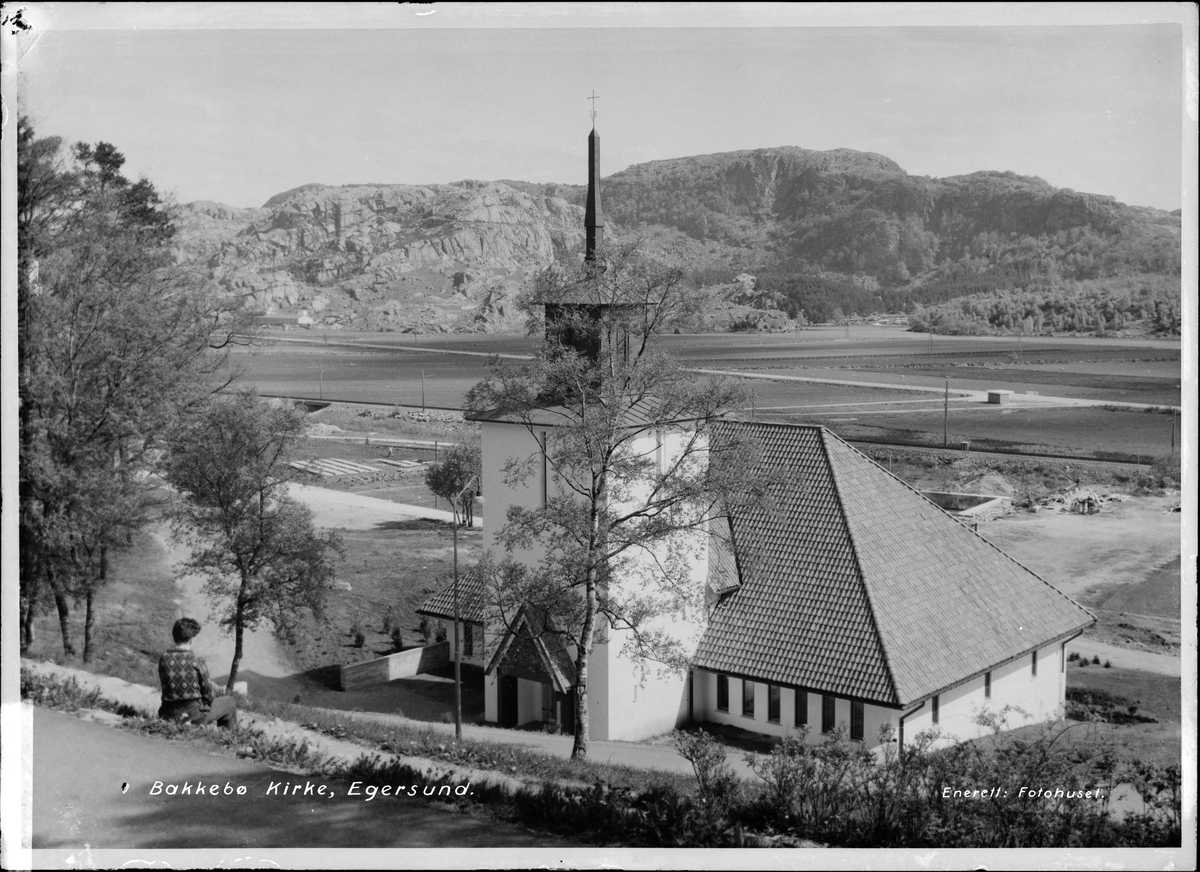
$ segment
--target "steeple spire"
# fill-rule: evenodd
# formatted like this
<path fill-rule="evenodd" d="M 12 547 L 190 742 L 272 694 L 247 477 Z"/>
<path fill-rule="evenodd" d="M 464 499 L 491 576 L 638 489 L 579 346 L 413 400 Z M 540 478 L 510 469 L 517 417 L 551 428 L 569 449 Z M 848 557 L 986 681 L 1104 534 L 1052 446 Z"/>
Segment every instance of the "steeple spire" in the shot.
<path fill-rule="evenodd" d="M 601 204 L 600 189 L 600 143 L 599 136 L 595 129 L 595 120 L 596 116 L 594 100 L 599 98 L 594 94 L 589 99 L 593 101 L 592 117 L 593 127 L 588 138 L 588 187 L 585 212 L 586 245 L 585 252 L 585 261 L 594 262 L 603 240 L 604 221 Z"/>

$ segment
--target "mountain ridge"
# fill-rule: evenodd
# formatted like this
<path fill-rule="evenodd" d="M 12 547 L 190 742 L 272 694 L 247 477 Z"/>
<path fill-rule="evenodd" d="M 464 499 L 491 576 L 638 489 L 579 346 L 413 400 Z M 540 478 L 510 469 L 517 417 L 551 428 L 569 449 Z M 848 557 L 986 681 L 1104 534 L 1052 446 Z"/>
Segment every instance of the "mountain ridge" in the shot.
<path fill-rule="evenodd" d="M 729 284 L 737 275 L 825 276 L 894 293 L 888 299 L 908 308 L 922 302 L 923 290 L 936 285 L 943 300 L 957 281 L 965 287 L 1057 287 L 1088 280 L 1127 281 L 1139 275 L 1178 276 L 1180 216 L 1152 207 L 1127 206 L 1112 197 L 1057 188 L 1039 177 L 989 170 L 942 178 L 910 175 L 886 155 L 847 149 L 815 150 L 782 146 L 657 160 L 631 166 L 602 179 L 609 239 L 642 237 L 653 250 L 686 262 L 697 284 Z M 255 210 L 198 200 L 181 208 L 178 258 L 201 262 L 211 279 L 262 313 L 292 315 L 306 309 L 317 322 L 406 331 L 520 329 L 514 299 L 532 275 L 581 244 L 585 185 L 468 179 L 450 183 L 326 185 L 310 182 L 274 195 Z"/>

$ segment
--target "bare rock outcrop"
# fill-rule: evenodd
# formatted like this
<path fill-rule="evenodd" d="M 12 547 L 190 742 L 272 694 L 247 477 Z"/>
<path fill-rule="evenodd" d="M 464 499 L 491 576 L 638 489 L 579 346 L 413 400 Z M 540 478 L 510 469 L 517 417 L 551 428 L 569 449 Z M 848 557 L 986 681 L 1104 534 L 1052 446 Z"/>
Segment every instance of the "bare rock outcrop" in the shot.
<path fill-rule="evenodd" d="M 309 184 L 272 198 L 262 209 L 238 209 L 201 201 L 184 207 L 178 243 L 179 258 L 202 261 L 213 280 L 263 314 L 289 314 L 307 308 L 319 324 L 402 331 L 497 330 L 516 329 L 521 321 L 512 303 L 529 276 L 549 265 L 557 252 L 577 246 L 582 238 L 582 210 L 558 198 L 526 194 L 501 183 L 466 181 L 451 184 L 329 187 Z"/>

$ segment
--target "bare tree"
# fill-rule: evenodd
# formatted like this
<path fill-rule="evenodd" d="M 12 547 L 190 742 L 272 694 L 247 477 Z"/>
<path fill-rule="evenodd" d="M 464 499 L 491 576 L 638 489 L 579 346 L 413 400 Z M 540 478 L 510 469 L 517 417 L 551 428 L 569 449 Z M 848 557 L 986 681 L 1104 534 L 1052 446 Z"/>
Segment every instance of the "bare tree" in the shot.
<path fill-rule="evenodd" d="M 588 668 L 600 625 L 627 632 L 626 653 L 636 661 L 683 669 L 690 652 L 667 627 L 676 615 L 703 615 L 704 586 L 692 577 L 692 559 L 711 523 L 761 490 L 751 476 L 755 448 L 733 434 L 715 442 L 711 438 L 724 413 L 744 403 L 743 388 L 728 380 L 696 378 L 655 345 L 652 338 L 692 316 L 703 298 L 686 285 L 684 270 L 647 258 L 634 244 L 613 252 L 606 266 L 558 264 L 542 274 L 524 301 L 531 331 L 545 326 L 545 341 L 532 362 L 519 364 L 496 359 L 489 364 L 490 376 L 469 392 L 469 407 L 524 424 L 558 485 L 540 508 L 510 507 L 499 538 L 509 554 L 491 574 L 499 616 L 509 622 L 522 606 L 532 606 L 546 616 L 546 625 L 575 648 L 575 757 L 587 756 L 589 743 Z M 531 476 L 531 464 L 515 459 L 506 467 L 507 482 L 515 485 Z M 551 432 L 543 445 L 533 434 L 548 425 Z M 541 555 L 529 563 L 519 558 L 522 552 Z"/>

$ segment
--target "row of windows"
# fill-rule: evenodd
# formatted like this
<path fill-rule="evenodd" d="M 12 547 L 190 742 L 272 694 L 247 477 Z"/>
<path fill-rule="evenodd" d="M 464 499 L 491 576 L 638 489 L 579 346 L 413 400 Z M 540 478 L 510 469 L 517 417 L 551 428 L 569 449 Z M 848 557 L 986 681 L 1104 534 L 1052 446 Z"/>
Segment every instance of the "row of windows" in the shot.
<path fill-rule="evenodd" d="M 768 723 L 780 723 L 781 695 L 781 686 L 767 683 Z M 864 730 L 864 703 L 851 699 L 851 717 L 850 734 L 852 739 L 862 739 Z M 821 732 L 828 733 L 835 729 L 835 696 L 822 695 Z M 741 714 L 746 717 L 755 717 L 755 681 L 742 680 Z M 808 723 L 808 695 L 807 691 L 796 689 L 794 696 L 794 725 L 798 727 Z M 724 712 L 729 712 L 729 675 L 717 674 L 717 710 Z M 936 695 L 931 698 L 931 718 L 933 724 L 938 724 L 940 719 L 940 697 Z M 984 674 L 984 698 L 990 700 L 992 696 L 992 675 L 990 671 Z M 1033 651 L 1031 662 L 1031 673 L 1034 678 L 1037 674 L 1037 651 Z"/>
<path fill-rule="evenodd" d="M 781 723 L 781 686 L 767 683 L 767 722 Z M 864 737 L 865 706 L 862 701 L 850 700 L 851 711 L 850 738 L 858 740 Z M 835 730 L 835 696 L 822 694 L 821 699 L 821 727 L 823 734 Z M 808 691 L 797 689 L 794 694 L 793 724 L 797 727 L 808 724 Z M 745 717 L 755 717 L 755 702 L 756 682 L 742 679 L 741 715 Z M 729 712 L 729 675 L 717 674 L 717 710 L 724 712 Z"/>

